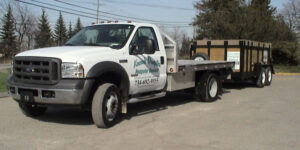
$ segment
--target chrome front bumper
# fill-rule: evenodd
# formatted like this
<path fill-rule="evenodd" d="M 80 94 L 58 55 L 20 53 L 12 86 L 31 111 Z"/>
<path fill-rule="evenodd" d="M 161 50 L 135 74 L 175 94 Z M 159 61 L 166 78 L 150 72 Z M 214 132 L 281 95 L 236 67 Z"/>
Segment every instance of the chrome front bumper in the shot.
<path fill-rule="evenodd" d="M 34 103 L 41 104 L 51 104 L 72 105 L 79 105 L 84 104 L 87 100 L 88 95 L 87 93 L 91 87 L 91 82 L 89 82 L 85 80 L 79 80 L 74 79 L 70 80 L 61 80 L 58 84 L 54 85 L 52 85 L 24 84 L 14 82 L 11 76 L 8 79 L 7 83 L 8 89 L 10 95 L 14 100 L 19 101 L 21 100 L 20 89 L 24 90 L 28 90 L 35 91 L 36 94 L 33 96 L 34 102 Z M 44 97 L 42 93 L 44 92 L 42 91 L 50 91 L 55 93 L 53 97 Z M 11 92 L 10 88 L 15 88 L 14 93 Z"/>

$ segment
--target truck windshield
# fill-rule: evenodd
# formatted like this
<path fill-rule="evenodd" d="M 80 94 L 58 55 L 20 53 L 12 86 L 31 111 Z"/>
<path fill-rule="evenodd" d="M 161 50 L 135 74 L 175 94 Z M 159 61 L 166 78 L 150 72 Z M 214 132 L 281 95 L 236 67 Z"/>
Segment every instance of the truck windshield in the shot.
<path fill-rule="evenodd" d="M 134 27 L 133 25 L 95 25 L 97 26 L 92 26 L 86 27 L 73 36 L 69 41 L 67 41 L 65 45 L 74 46 L 99 46 L 110 47 L 115 49 L 119 49 L 123 47 L 126 43 Z"/>

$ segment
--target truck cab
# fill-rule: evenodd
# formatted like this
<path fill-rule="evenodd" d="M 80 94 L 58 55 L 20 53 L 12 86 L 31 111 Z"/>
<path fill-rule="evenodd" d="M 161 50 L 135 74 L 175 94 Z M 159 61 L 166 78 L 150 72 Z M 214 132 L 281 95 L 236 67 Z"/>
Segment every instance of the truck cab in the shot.
<path fill-rule="evenodd" d="M 106 23 L 89 26 L 81 30 L 62 46 L 56 47 L 43 48 L 27 51 L 17 54 L 13 61 L 13 74 L 7 79 L 9 92 L 12 98 L 17 101 L 23 113 L 28 116 L 33 117 L 43 114 L 49 105 L 60 105 L 75 106 L 90 110 L 95 124 L 99 127 L 109 127 L 115 124 L 118 119 L 120 113 L 127 113 L 127 103 L 133 103 L 165 96 L 167 92 L 170 92 L 187 89 L 195 89 L 199 96 L 207 100 L 211 100 L 216 99 L 220 92 L 221 77 L 229 75 L 235 62 L 213 62 L 207 61 L 201 62 L 197 62 L 193 60 L 178 60 L 178 56 L 176 48 L 176 43 L 166 34 L 162 32 L 156 25 L 144 23 L 119 22 L 121 23 Z"/>

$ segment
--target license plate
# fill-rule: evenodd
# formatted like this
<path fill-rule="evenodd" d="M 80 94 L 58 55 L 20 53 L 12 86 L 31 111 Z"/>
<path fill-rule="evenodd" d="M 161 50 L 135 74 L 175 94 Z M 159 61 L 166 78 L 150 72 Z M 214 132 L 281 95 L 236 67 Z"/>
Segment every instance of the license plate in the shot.
<path fill-rule="evenodd" d="M 21 97 L 21 101 L 24 102 L 33 102 L 34 100 L 33 96 L 33 92 L 29 92 L 25 91 L 27 92 L 22 92 L 20 93 Z"/>

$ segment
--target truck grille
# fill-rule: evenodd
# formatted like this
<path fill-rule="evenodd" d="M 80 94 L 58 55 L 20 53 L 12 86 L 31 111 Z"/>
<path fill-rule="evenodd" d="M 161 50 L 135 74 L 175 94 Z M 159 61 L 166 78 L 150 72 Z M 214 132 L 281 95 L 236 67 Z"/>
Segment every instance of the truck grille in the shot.
<path fill-rule="evenodd" d="M 14 62 L 13 69 L 14 73 L 13 71 L 14 78 L 16 82 L 26 83 L 35 84 L 54 84 L 58 82 L 59 81 L 61 72 L 60 69 L 61 60 L 57 59 L 58 58 L 38 57 L 15 57 Z"/>

